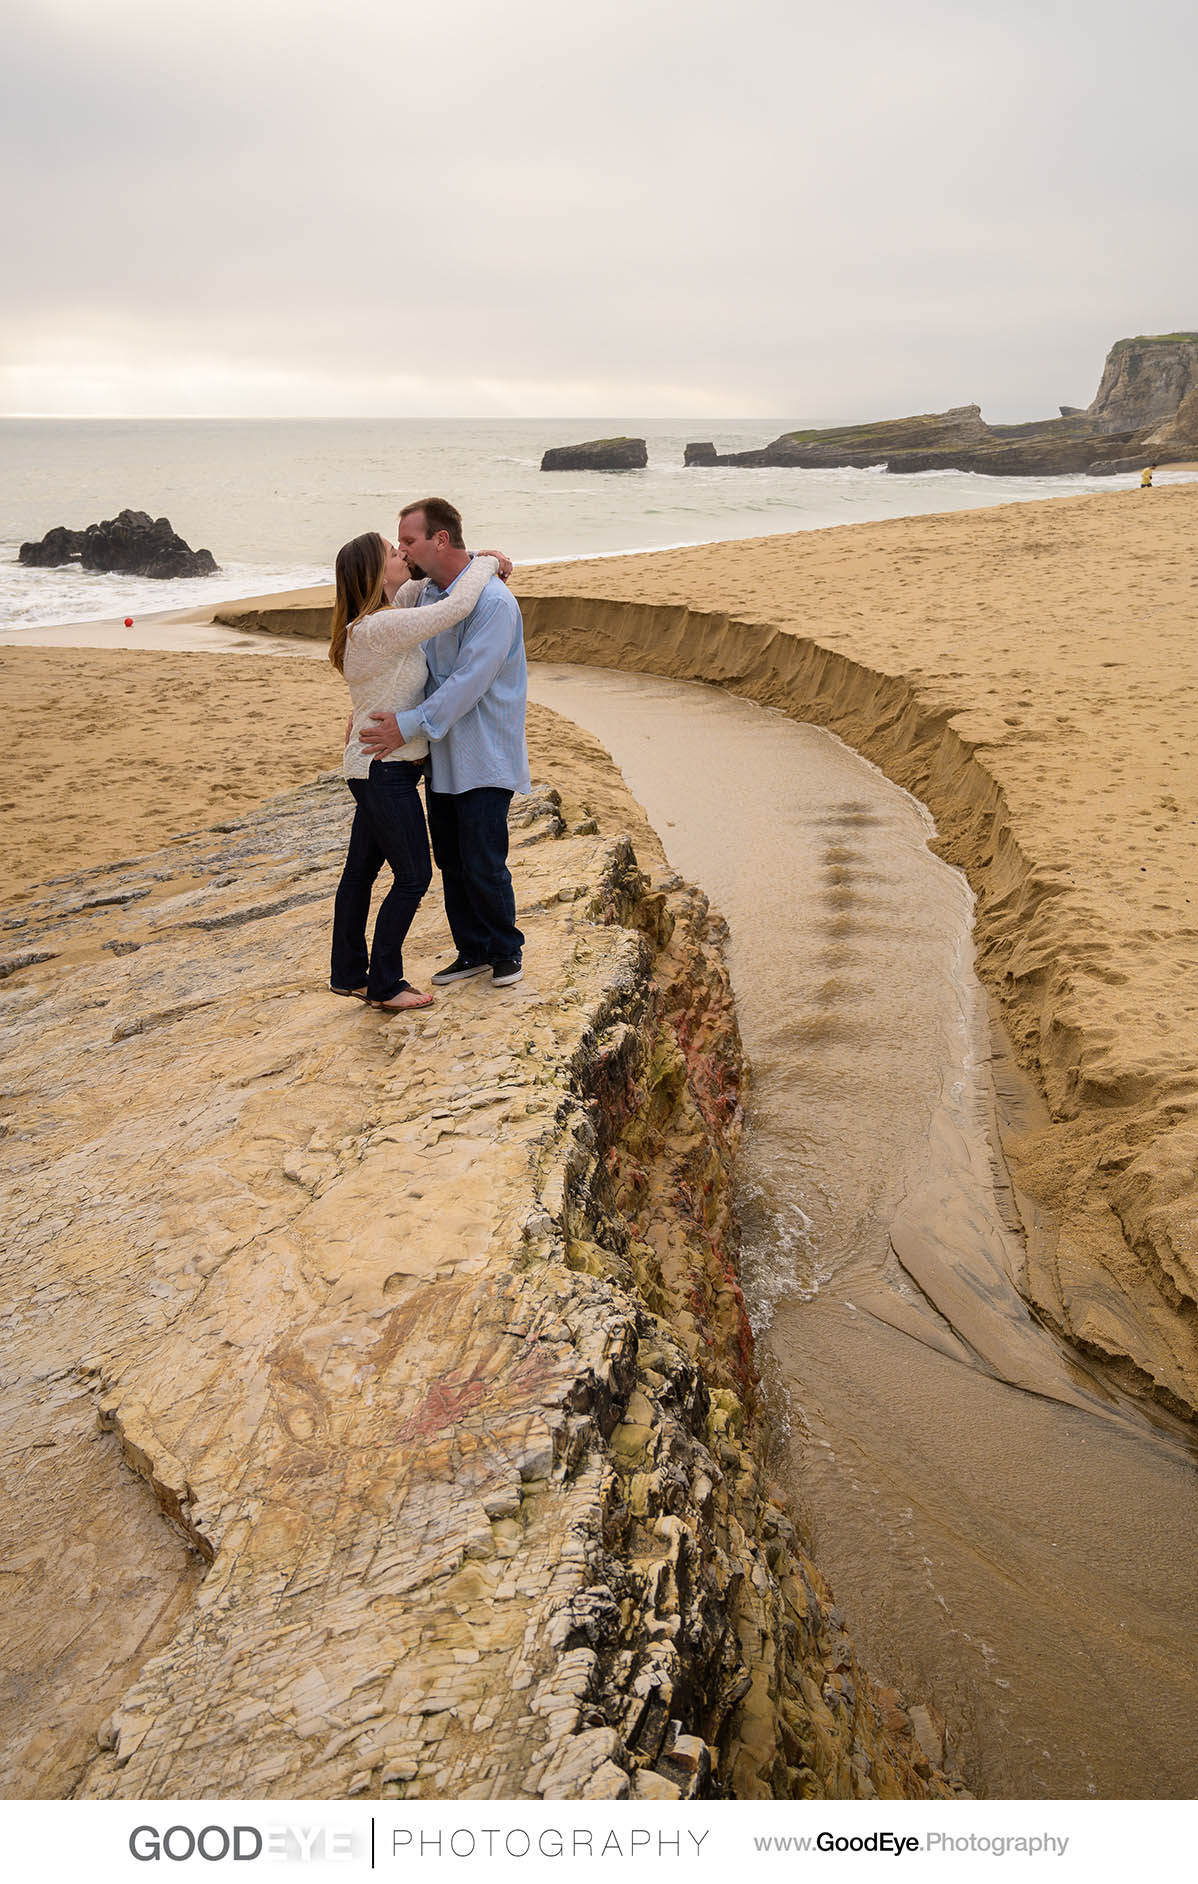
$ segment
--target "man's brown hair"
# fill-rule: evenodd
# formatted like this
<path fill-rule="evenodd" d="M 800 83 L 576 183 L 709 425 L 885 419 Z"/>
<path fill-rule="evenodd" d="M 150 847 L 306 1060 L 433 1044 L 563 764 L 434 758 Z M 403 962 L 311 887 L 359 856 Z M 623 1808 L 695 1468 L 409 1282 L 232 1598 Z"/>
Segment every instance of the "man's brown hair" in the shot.
<path fill-rule="evenodd" d="M 422 512 L 425 518 L 427 536 L 431 537 L 442 531 L 447 533 L 451 546 L 456 549 L 465 548 L 461 514 L 449 501 L 437 496 L 407 504 L 399 513 L 400 521 L 411 514 Z"/>

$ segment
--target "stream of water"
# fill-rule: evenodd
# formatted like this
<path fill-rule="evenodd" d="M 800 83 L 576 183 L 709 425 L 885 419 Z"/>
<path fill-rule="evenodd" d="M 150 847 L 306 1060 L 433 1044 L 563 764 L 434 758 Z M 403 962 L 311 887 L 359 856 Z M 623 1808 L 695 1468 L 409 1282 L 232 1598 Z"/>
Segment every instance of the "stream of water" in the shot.
<path fill-rule="evenodd" d="M 532 696 L 593 731 L 611 751 L 681 874 L 702 885 L 731 925 L 730 970 L 754 1079 L 740 1185 L 745 1282 L 777 1429 L 775 1463 L 868 1667 L 913 1700 L 931 1701 L 948 1722 L 950 1747 L 973 1790 L 994 1798 L 1190 1798 L 1198 1788 L 1195 1551 L 1198 1475 L 1186 1433 L 1127 1399 L 1037 1323 L 1017 1292 L 1022 1248 L 994 1132 L 994 1050 L 983 993 L 972 972 L 971 897 L 965 880 L 930 852 L 928 812 L 831 735 L 712 688 L 579 667 L 540 665 L 532 669 Z"/>

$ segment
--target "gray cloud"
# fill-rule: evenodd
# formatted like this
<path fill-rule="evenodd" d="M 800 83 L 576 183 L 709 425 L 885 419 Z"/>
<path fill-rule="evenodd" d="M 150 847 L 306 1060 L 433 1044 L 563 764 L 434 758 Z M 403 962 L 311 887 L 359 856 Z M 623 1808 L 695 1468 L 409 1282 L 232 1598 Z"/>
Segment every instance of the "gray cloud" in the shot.
<path fill-rule="evenodd" d="M 819 422 L 979 399 L 992 418 L 1030 416 L 1092 395 L 1107 344 L 1121 333 L 1198 325 L 1198 269 L 1191 230 L 1196 133 L 1189 90 L 1198 29 L 1189 5 L 960 4 L 863 0 L 837 8 L 771 0 L 616 0 L 569 11 L 546 0 L 458 0 L 450 21 L 396 0 L 150 4 L 150 0 L 48 0 L 10 31 L 0 90 L 0 150 L 10 173 L 9 282 L 0 329 L 0 407 L 15 409 L 411 411 L 711 411 Z"/>

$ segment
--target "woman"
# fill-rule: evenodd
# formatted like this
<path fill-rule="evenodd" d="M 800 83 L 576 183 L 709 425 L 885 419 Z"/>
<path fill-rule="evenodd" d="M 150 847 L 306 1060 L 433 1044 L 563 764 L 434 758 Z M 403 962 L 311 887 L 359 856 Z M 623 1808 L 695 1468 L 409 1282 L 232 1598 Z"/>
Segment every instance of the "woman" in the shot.
<path fill-rule="evenodd" d="M 402 946 L 418 906 L 432 879 L 426 820 L 416 786 L 429 748 L 426 737 L 414 738 L 389 758 L 372 760 L 359 743 L 359 730 L 372 710 L 405 711 L 423 699 L 427 667 L 420 643 L 466 618 L 500 565 L 496 556 L 476 556 L 443 601 L 416 609 L 422 584 L 410 580 L 401 551 L 374 532 L 346 543 L 336 558 L 336 592 L 329 658 L 349 684 L 353 709 L 342 770 L 357 804 L 347 854 L 335 901 L 330 984 L 334 993 L 361 998 L 380 1010 L 398 1011 L 431 1006 L 432 996 L 416 989 L 404 978 Z M 390 865 L 394 881 L 378 912 L 371 947 L 367 949 L 366 930 L 373 884 L 384 862 Z"/>

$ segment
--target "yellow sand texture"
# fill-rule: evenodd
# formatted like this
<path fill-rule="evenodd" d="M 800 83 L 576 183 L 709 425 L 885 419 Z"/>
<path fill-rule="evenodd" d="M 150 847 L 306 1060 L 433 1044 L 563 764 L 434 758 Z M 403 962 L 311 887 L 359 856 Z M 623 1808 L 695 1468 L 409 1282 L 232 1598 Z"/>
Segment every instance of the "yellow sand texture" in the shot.
<path fill-rule="evenodd" d="M 347 693 L 328 661 L 217 654 L 32 647 L 0 648 L 6 735 L 0 761 L 0 901 L 9 905 L 35 882 L 136 855 L 199 826 L 229 817 L 339 765 Z"/>

